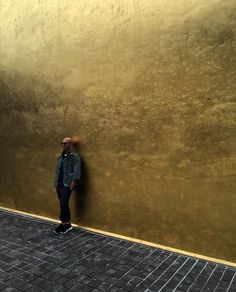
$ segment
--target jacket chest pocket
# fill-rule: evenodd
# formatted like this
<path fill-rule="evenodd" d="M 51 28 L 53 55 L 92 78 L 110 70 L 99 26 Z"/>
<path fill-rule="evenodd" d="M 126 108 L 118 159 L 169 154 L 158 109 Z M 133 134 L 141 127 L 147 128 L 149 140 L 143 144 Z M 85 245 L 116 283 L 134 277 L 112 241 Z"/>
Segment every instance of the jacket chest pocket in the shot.
<path fill-rule="evenodd" d="M 73 173 L 74 169 L 74 165 L 72 160 L 70 159 L 69 158 L 67 162 L 66 160 L 65 166 L 64 164 L 65 167 L 65 170 L 69 173 Z"/>

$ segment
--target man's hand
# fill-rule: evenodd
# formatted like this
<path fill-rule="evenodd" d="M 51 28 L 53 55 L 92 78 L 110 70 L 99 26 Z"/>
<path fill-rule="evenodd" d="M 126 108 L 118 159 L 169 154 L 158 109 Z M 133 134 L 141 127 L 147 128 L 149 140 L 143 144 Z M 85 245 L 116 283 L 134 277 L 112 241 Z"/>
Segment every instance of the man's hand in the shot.
<path fill-rule="evenodd" d="M 73 191 L 75 189 L 76 183 L 77 182 L 72 181 L 70 185 L 70 191 Z"/>

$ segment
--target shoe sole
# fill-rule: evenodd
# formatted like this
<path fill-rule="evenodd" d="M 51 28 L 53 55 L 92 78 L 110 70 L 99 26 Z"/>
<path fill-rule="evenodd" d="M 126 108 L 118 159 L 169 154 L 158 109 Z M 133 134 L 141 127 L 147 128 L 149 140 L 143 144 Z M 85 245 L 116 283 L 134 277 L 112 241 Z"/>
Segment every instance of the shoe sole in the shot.
<path fill-rule="evenodd" d="M 69 231 L 73 229 L 73 227 L 68 228 L 66 231 L 63 232 L 59 232 L 62 234 L 65 234 Z"/>
<path fill-rule="evenodd" d="M 57 235 L 58 235 L 62 232 L 57 232 L 54 230 L 53 232 Z"/>

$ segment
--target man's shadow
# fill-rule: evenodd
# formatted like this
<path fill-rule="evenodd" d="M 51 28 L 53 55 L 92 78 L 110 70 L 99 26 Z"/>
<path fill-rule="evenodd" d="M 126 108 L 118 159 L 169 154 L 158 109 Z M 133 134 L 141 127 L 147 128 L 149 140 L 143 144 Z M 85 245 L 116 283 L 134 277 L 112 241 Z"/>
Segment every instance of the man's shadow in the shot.
<path fill-rule="evenodd" d="M 79 154 L 81 161 L 81 175 L 80 180 L 75 190 L 75 195 L 76 213 L 76 217 L 82 219 L 84 215 L 86 210 L 87 196 L 89 189 L 89 174 L 87 165 L 85 159 L 81 155 L 80 153 L 81 147 L 80 145 L 76 145 L 76 148 L 74 145 L 75 151 Z"/>

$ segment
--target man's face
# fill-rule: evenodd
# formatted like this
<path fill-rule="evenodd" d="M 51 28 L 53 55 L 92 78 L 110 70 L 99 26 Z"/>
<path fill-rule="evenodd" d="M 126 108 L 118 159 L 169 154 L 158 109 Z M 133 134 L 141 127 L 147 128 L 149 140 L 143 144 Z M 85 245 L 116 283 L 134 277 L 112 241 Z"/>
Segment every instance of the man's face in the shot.
<path fill-rule="evenodd" d="M 61 143 L 63 151 L 69 151 L 71 148 L 71 141 L 68 139 L 63 139 L 63 141 Z"/>

